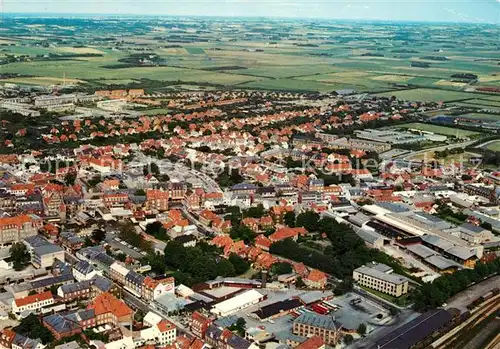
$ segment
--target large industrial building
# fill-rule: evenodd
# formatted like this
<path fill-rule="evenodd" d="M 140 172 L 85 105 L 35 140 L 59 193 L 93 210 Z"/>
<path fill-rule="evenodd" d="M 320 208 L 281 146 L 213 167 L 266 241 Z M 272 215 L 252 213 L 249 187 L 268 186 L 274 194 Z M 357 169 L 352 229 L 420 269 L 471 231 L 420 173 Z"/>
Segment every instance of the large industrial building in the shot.
<path fill-rule="evenodd" d="M 266 298 L 265 296 L 259 292 L 255 290 L 251 289 L 244 292 L 234 297 L 217 304 L 211 309 L 211 312 L 219 316 L 225 316 L 230 315 L 238 311 L 258 303 Z"/>

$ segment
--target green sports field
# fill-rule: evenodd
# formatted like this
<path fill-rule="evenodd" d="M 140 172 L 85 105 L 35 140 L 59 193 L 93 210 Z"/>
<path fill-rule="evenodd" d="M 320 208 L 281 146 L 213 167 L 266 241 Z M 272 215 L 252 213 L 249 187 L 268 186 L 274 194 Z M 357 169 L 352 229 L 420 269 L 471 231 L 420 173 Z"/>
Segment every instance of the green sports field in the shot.
<path fill-rule="evenodd" d="M 479 135 L 479 133 L 477 132 L 465 130 L 449 127 L 420 123 L 408 123 L 410 124 L 405 124 L 397 126 L 399 128 L 419 130 L 421 131 L 430 132 L 447 136 L 462 137 L 467 137 Z"/>

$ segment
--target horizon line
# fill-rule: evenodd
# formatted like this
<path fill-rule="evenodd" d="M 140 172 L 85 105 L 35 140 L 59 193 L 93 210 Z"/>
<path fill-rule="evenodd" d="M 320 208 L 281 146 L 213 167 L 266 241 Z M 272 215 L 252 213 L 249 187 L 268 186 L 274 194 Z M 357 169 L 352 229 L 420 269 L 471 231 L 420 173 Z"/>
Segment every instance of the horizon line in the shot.
<path fill-rule="evenodd" d="M 437 21 L 421 19 L 417 20 L 391 19 L 365 18 L 346 18 L 324 17 L 299 17 L 281 16 L 273 15 L 269 16 L 249 15 L 239 15 L 233 16 L 229 15 L 191 14 L 158 14 L 148 13 L 140 14 L 122 13 L 118 14 L 114 13 L 99 13 L 83 12 L 79 13 L 71 12 L 7 12 L 2 12 L 0 19 L 6 16 L 17 16 L 21 18 L 30 17 L 40 15 L 41 18 L 48 17 L 68 18 L 69 17 L 152 17 L 157 18 L 180 17 L 207 18 L 221 18 L 228 19 L 232 18 L 237 19 L 271 19 L 282 20 L 286 19 L 291 20 L 312 20 L 335 21 L 341 21 L 354 22 L 358 21 L 375 22 L 419 23 L 452 24 L 464 24 L 489 25 L 498 26 L 500 23 L 473 21 L 455 21 L 449 20 Z"/>

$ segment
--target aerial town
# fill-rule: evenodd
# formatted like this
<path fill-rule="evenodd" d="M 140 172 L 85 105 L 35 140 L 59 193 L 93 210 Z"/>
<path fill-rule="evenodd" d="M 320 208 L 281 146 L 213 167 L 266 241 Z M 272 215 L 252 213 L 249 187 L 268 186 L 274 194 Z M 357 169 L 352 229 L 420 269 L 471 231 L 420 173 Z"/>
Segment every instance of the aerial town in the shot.
<path fill-rule="evenodd" d="M 409 98 L 397 93 L 377 94 L 345 88 L 322 92 L 248 88 L 164 89 L 151 87 L 95 88 L 67 81 L 55 84 L 26 84 L 10 76 L 0 87 L 0 349 L 325 349 L 497 348 L 500 343 L 500 174 L 498 89 L 471 92 L 477 101 L 491 103 L 489 108 L 472 107 L 472 102 Z"/>

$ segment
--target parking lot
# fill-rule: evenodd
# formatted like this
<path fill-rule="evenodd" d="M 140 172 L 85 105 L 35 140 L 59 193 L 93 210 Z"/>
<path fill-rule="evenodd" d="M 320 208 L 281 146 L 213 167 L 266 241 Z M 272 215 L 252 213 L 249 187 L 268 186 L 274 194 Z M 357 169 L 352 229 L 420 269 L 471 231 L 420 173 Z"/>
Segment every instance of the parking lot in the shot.
<path fill-rule="evenodd" d="M 113 234 L 112 233 L 108 233 L 106 237 L 106 243 L 107 243 L 113 248 L 122 251 L 125 255 L 133 257 L 135 259 L 139 259 L 143 258 L 146 254 L 145 252 L 141 253 L 142 251 L 137 248 L 135 248 L 129 244 L 127 246 L 127 243 L 123 241 L 119 241 L 117 237 Z"/>

